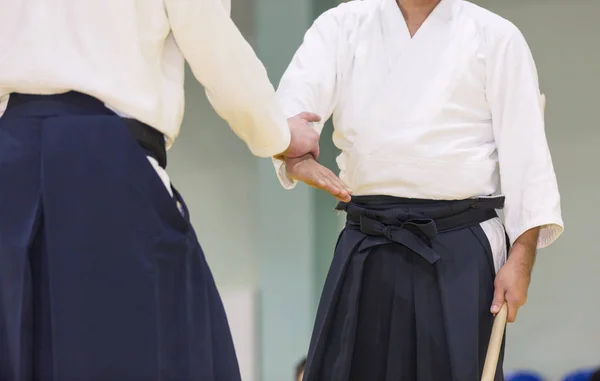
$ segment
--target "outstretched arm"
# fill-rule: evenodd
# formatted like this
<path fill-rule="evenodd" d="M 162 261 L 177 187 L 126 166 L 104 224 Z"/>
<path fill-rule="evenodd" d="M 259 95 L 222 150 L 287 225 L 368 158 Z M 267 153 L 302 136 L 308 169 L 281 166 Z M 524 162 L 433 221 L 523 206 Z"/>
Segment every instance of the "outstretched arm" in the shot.
<path fill-rule="evenodd" d="M 164 0 L 172 31 L 176 41 L 197 79 L 205 88 L 210 102 L 218 114 L 227 121 L 235 133 L 244 140 L 255 156 L 270 157 L 287 151 L 291 138 L 286 118 L 276 100 L 274 89 L 268 78 L 265 68 L 228 15 L 229 0 Z"/>
<path fill-rule="evenodd" d="M 338 63 L 340 52 L 341 17 L 343 17 L 343 9 L 337 8 L 329 11 L 320 16 L 306 33 L 302 44 L 295 54 L 280 83 L 277 93 L 277 97 L 286 115 L 290 117 L 304 110 L 311 111 L 323 117 L 319 123 L 313 123 L 313 128 L 320 134 L 324 124 L 333 112 L 337 100 L 338 84 Z M 300 160 L 286 161 L 279 158 L 273 160 L 277 175 L 283 187 L 291 190 L 299 180 L 313 186 L 326 190 L 335 196 L 347 198 L 347 191 L 339 179 L 328 170 L 315 161 L 305 157 Z"/>

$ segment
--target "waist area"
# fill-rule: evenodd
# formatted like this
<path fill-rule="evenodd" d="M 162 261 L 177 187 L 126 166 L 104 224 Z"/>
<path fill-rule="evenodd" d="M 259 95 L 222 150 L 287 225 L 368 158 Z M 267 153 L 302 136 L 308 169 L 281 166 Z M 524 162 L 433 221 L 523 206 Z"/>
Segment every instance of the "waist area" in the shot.
<path fill-rule="evenodd" d="M 335 209 L 347 212 L 347 228 L 359 230 L 368 235 L 375 236 L 383 236 L 393 241 L 398 241 L 399 232 L 409 232 L 426 241 L 430 240 L 436 237 L 438 233 L 461 229 L 476 225 L 488 220 L 498 217 L 496 210 L 504 207 L 504 196 L 489 197 L 460 200 L 436 200 L 416 199 L 374 195 L 376 196 L 354 196 L 349 203 L 340 202 Z"/>
<path fill-rule="evenodd" d="M 86 94 L 74 91 L 70 91 L 64 93 L 43 95 L 39 94 L 33 94 L 11 93 L 6 107 L 5 115 L 17 117 L 47 117 L 73 115 L 89 116 L 98 115 L 116 115 L 115 112 L 106 107 L 104 103 L 98 99 Z"/>
<path fill-rule="evenodd" d="M 445 158 L 432 159 L 426 155 L 410 157 L 400 150 L 393 156 L 362 155 L 358 153 L 341 155 L 338 162 L 341 171 L 339 177 L 353 189 L 355 195 L 390 195 L 414 198 L 440 200 L 453 200 L 470 198 L 474 196 L 496 194 L 499 189 L 499 175 L 497 158 L 493 155 L 488 155 L 488 151 L 481 153 L 473 151 L 466 151 L 459 154 L 450 150 Z M 431 146 L 432 150 L 438 149 Z"/>
<path fill-rule="evenodd" d="M 30 117 L 37 117 L 41 118 L 48 117 L 87 116 L 113 116 L 122 120 L 124 125 L 129 131 L 133 137 L 159 164 L 162 168 L 166 168 L 167 161 L 166 156 L 166 144 L 164 134 L 146 124 L 134 119 L 122 117 L 106 107 L 104 103 L 94 97 L 74 91 L 50 95 L 40 95 L 11 93 L 4 113 L 5 117 L 25 118 Z"/>

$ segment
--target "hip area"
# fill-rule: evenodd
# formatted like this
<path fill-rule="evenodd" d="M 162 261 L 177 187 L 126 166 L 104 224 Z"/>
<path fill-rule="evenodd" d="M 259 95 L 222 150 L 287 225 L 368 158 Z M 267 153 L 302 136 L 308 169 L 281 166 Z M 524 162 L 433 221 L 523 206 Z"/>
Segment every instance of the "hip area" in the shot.
<path fill-rule="evenodd" d="M 349 217 L 364 215 L 384 221 L 400 223 L 404 220 L 413 218 L 442 219 L 474 211 L 484 211 L 489 215 L 497 216 L 495 210 L 503 209 L 505 200 L 503 195 L 491 196 L 472 197 L 461 199 L 443 199 L 408 197 L 404 197 L 382 194 L 362 194 L 353 196 L 350 202 L 338 202 L 336 210 L 345 211 Z"/>
<path fill-rule="evenodd" d="M 504 197 L 500 196 L 471 198 L 460 200 L 439 200 L 397 197 L 385 195 L 354 196 L 349 203 L 340 202 L 336 209 L 346 212 L 346 231 L 359 240 L 359 236 L 413 248 L 417 251 L 438 251 L 443 248 L 454 246 L 467 237 L 476 241 L 479 248 L 483 248 L 492 260 L 496 272 L 506 261 L 508 246 L 505 229 L 496 211 L 504 207 Z M 437 256 L 430 252 L 432 258 Z"/>

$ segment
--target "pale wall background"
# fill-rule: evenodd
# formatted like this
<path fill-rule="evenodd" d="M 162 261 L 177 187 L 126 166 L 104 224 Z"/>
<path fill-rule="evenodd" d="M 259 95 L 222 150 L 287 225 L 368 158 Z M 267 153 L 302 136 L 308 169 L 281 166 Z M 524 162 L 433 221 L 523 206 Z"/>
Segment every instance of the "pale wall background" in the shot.
<path fill-rule="evenodd" d="M 252 335 L 241 335 L 246 381 L 292 381 L 294 364 L 306 352 L 318 294 L 339 226 L 339 221 L 331 211 L 335 203 L 327 195 L 316 194 L 304 186 L 290 193 L 279 189 L 269 161 L 253 158 L 245 147 L 209 107 L 200 85 L 188 74 L 186 112 L 182 134 L 170 153 L 169 173 L 189 204 L 195 226 L 220 290 L 233 305 L 229 309 L 236 312 L 229 318 L 238 330 L 256 327 Z M 600 364 L 600 249 L 595 244 L 600 208 L 596 201 L 600 192 L 600 128 L 597 115 L 600 83 L 600 0 L 480 0 L 476 2 L 514 21 L 521 29 L 530 43 L 539 68 L 542 90 L 548 95 L 547 130 L 563 199 L 563 209 L 567 230 L 555 245 L 540 253 L 528 304 L 508 333 L 507 368 L 529 368 L 541 371 L 550 380 L 559 380 L 561 375 L 574 368 Z M 273 81 L 277 82 L 315 14 L 333 5 L 333 0 L 233 0 L 234 19 L 266 63 Z M 331 164 L 334 153 L 330 146 L 330 131 L 324 134 L 325 161 Z M 249 295 L 256 295 L 247 308 Z"/>

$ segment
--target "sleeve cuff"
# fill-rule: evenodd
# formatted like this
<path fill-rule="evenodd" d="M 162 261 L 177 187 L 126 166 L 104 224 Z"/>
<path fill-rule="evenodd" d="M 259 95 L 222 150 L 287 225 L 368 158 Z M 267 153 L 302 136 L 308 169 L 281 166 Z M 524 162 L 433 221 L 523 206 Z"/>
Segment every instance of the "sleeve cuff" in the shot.
<path fill-rule="evenodd" d="M 266 158 L 275 156 L 280 154 L 286 151 L 290 144 L 291 138 L 291 134 L 287 125 L 281 130 L 282 132 L 281 139 L 276 143 L 268 146 L 256 147 L 250 147 L 252 152 L 254 156 Z"/>
<path fill-rule="evenodd" d="M 253 147 L 251 151 L 255 156 L 265 158 L 272 157 L 280 154 L 286 151 L 289 146 L 289 141 L 264 147 Z"/>
<path fill-rule="evenodd" d="M 549 224 L 541 226 L 540 233 L 538 240 L 538 249 L 542 249 L 551 245 L 564 231 L 564 227 L 558 224 Z"/>
<path fill-rule="evenodd" d="M 507 233 L 510 239 L 511 245 L 515 242 L 517 238 L 527 231 L 540 226 L 540 231 L 537 245 L 537 249 L 542 249 L 551 245 L 564 231 L 564 224 L 561 218 L 547 219 L 540 219 L 531 221 L 520 226 L 522 227 L 515 229 L 507 229 Z"/>
<path fill-rule="evenodd" d="M 286 166 L 285 161 L 276 158 L 272 158 L 273 164 L 274 165 L 277 177 L 280 183 L 284 189 L 289 190 L 293 189 L 297 185 L 297 181 L 288 177 L 286 173 Z"/>

